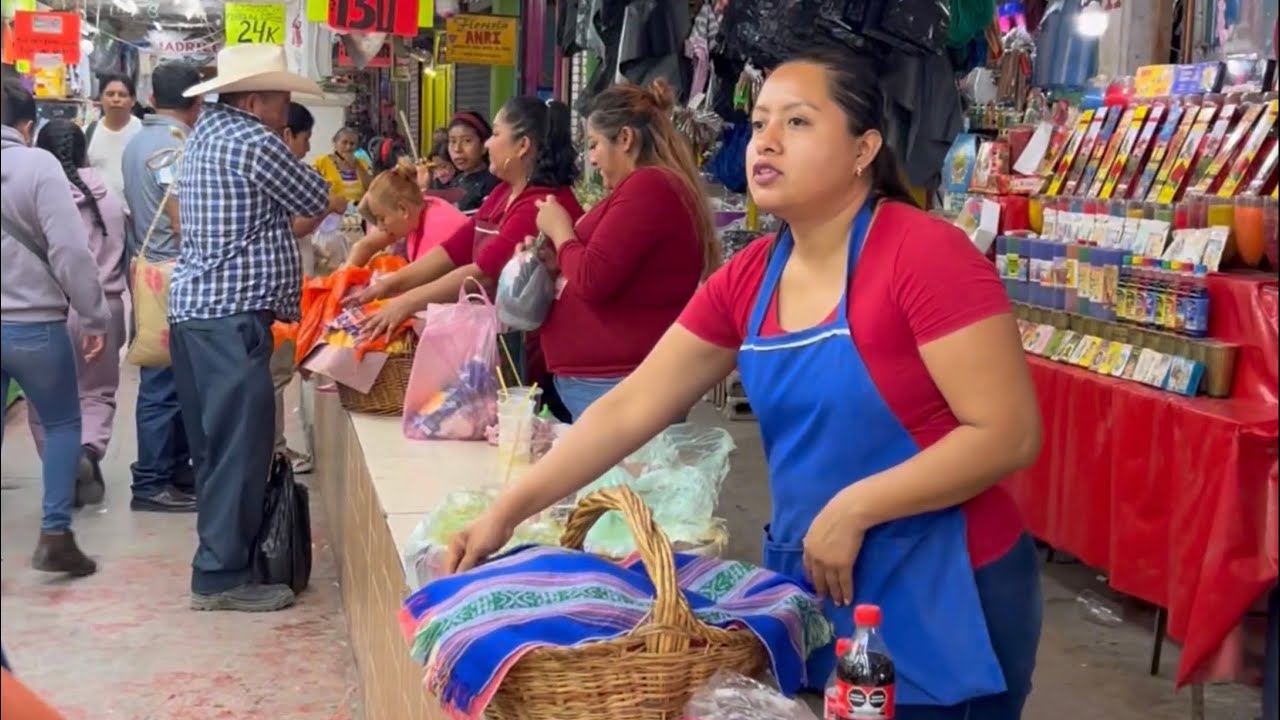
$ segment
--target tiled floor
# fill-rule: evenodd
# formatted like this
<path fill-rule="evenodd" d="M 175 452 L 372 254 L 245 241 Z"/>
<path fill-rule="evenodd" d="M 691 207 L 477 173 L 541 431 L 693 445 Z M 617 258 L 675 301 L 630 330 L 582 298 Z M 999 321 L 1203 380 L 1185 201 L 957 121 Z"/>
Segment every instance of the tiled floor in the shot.
<path fill-rule="evenodd" d="M 322 511 L 313 510 L 315 557 L 311 586 L 294 608 L 280 613 L 260 615 L 197 613 L 188 610 L 189 564 L 194 545 L 194 516 L 134 513 L 129 510 L 129 463 L 134 456 L 133 405 L 136 394 L 136 372 L 126 366 L 114 439 L 103 469 L 109 482 L 106 507 L 81 511 L 74 527 L 82 546 L 102 564 L 96 576 L 72 582 L 31 571 L 29 558 L 38 532 L 40 497 L 39 465 L 21 407 L 7 419 L 3 452 L 3 556 L 0 625 L 5 652 L 17 673 L 71 720 L 356 720 L 360 715 L 354 668 Z"/>

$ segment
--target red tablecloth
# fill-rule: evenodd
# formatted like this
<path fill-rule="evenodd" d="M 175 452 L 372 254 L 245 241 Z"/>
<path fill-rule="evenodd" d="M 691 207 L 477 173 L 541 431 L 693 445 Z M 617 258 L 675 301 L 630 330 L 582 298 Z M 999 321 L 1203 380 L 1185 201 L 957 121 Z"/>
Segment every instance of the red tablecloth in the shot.
<path fill-rule="evenodd" d="M 1275 538 L 1266 528 L 1275 524 L 1275 495 L 1267 490 L 1277 462 L 1278 413 L 1274 403 L 1242 400 L 1189 399 L 1029 356 L 1044 421 L 1044 448 L 1037 464 L 1007 481 L 1033 535 L 1107 572 L 1114 589 L 1169 609 L 1168 634 L 1184 643 L 1176 681 L 1180 685 L 1196 678 L 1253 602 L 1277 581 Z"/>
<path fill-rule="evenodd" d="M 1240 345 L 1232 393 L 1233 398 L 1277 403 L 1280 380 L 1280 347 L 1277 328 L 1280 314 L 1276 275 L 1258 272 L 1233 272 L 1210 275 L 1208 279 L 1210 302 L 1210 327 L 1213 337 Z"/>

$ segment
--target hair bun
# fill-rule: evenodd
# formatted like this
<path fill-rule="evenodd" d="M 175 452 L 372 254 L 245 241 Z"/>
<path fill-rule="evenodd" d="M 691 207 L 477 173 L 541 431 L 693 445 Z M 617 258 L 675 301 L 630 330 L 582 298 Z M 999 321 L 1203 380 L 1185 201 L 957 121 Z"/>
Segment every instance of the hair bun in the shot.
<path fill-rule="evenodd" d="M 664 79 L 660 78 L 653 82 L 647 92 L 654 106 L 658 111 L 666 113 L 674 109 L 676 102 L 676 96 L 674 88 Z"/>
<path fill-rule="evenodd" d="M 405 156 L 402 156 L 397 159 L 396 165 L 391 171 L 400 177 L 413 182 L 417 183 L 417 168 L 415 164 Z"/>

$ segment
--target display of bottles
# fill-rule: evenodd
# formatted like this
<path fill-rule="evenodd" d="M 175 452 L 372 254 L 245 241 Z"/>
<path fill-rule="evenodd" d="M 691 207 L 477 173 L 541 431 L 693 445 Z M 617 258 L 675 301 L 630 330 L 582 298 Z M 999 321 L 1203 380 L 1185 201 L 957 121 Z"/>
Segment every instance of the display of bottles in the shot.
<path fill-rule="evenodd" d="M 894 717 L 896 675 L 893 661 L 880 633 L 882 618 L 881 608 L 874 605 L 859 605 L 854 609 L 855 635 L 843 648 L 837 643 L 838 658 L 835 674 L 834 691 L 829 690 L 826 699 L 826 716 L 831 720 L 889 720 Z"/>

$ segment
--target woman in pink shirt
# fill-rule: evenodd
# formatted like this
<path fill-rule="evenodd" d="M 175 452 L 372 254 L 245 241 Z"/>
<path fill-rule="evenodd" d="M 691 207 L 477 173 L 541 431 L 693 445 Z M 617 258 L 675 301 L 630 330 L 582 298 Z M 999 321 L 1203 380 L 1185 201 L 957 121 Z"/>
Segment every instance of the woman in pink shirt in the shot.
<path fill-rule="evenodd" d="M 97 488 L 92 492 L 78 492 L 77 504 L 99 502 L 102 497 L 103 479 L 99 465 L 111 440 L 119 378 L 119 360 L 126 333 L 123 297 L 126 286 L 123 256 L 125 248 L 125 214 L 121 199 L 111 192 L 100 174 L 88 165 L 86 140 L 82 131 L 72 122 L 60 119 L 51 121 L 40 130 L 35 143 L 60 161 L 69 183 L 89 239 L 89 250 L 96 262 L 100 279 L 111 315 L 102 352 L 89 361 L 78 355 L 78 382 L 82 421 L 82 451 L 77 488 Z M 33 407 L 28 416 L 37 447 L 43 453 L 43 429 Z M 73 341 L 78 343 L 81 330 L 78 315 L 69 310 L 68 325 Z"/>

